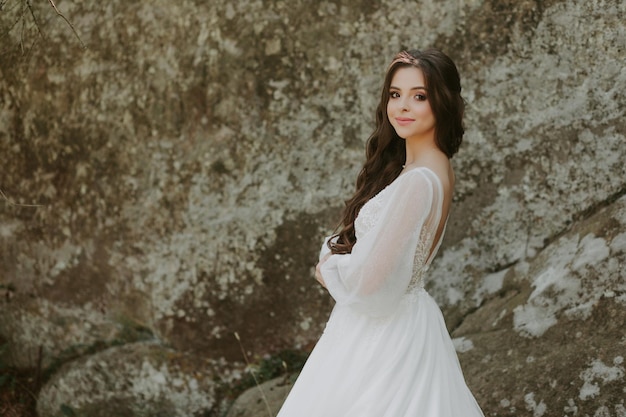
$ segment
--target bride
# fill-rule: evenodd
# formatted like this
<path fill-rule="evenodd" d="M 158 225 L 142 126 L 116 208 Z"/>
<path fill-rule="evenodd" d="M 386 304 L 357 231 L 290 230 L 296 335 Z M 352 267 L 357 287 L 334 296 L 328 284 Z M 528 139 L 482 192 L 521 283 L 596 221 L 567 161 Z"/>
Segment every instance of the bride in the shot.
<path fill-rule="evenodd" d="M 279 413 L 278 417 L 475 417 L 484 416 L 466 384 L 452 343 L 439 308 L 424 288 L 429 266 L 439 247 L 444 234 L 453 194 L 455 176 L 449 160 L 457 152 L 462 140 L 464 104 L 457 67 L 448 56 L 436 49 L 401 51 L 393 60 L 385 77 L 381 99 L 376 111 L 376 128 L 366 144 L 366 161 L 358 176 L 354 195 L 346 202 L 340 231 L 325 240 L 316 269 L 316 278 L 337 302 L 323 333 Z"/>

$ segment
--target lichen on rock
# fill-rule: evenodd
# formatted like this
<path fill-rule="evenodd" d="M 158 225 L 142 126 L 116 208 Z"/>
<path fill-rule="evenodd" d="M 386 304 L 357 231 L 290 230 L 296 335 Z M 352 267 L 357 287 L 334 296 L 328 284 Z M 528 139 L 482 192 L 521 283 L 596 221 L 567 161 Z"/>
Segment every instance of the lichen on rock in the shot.
<path fill-rule="evenodd" d="M 112 348 L 83 359 L 68 363 L 58 370 L 39 395 L 38 414 L 42 417 L 64 416 L 63 409 L 69 409 L 76 415 L 123 415 L 144 416 L 165 415 L 186 417 L 203 415 L 215 405 L 215 384 L 213 378 L 213 369 L 195 359 L 154 344 L 141 343 Z"/>
<path fill-rule="evenodd" d="M 309 351 L 322 329 L 333 302 L 312 277 L 320 242 L 335 225 L 362 162 L 385 67 L 398 49 L 437 46 L 450 54 L 459 65 L 467 108 L 465 141 L 453 161 L 457 177 L 454 203 L 441 253 L 430 270 L 428 289 L 441 305 L 457 343 L 469 383 L 487 412 L 503 415 L 597 415 L 622 413 L 621 378 L 603 385 L 602 375 L 585 373 L 599 362 L 611 368 L 623 349 L 624 289 L 626 146 L 625 2 L 618 0 L 590 1 L 404 1 L 296 2 L 250 0 L 235 2 L 57 2 L 87 48 L 82 49 L 73 32 L 46 2 L 29 3 L 39 28 L 17 0 L 8 0 L 0 14 L 3 48 L 0 52 L 0 264 L 1 268 L 0 335 L 9 342 L 8 362 L 24 367 L 34 366 L 41 351 L 43 367 L 69 364 L 43 388 L 39 404 L 51 413 L 59 412 L 51 383 L 97 374 L 88 359 L 124 351 L 131 367 L 106 371 L 145 390 L 167 412 L 180 409 L 184 397 L 204 412 L 215 407 L 215 400 L 194 398 L 193 371 L 159 360 L 145 362 L 136 355 L 150 342 L 195 359 L 209 357 L 238 370 L 243 359 L 234 331 L 240 333 L 243 349 L 256 359 L 289 347 Z M 125 410 L 135 410 L 143 394 L 135 391 L 118 404 Z M 166 386 L 145 384 L 160 375 L 167 380 Z M 188 388 L 172 393 L 174 379 Z M 603 400 L 603 410 L 589 403 Z M 118 397 L 128 394 L 112 385 Z M 209 384 L 197 392 L 213 392 Z"/>

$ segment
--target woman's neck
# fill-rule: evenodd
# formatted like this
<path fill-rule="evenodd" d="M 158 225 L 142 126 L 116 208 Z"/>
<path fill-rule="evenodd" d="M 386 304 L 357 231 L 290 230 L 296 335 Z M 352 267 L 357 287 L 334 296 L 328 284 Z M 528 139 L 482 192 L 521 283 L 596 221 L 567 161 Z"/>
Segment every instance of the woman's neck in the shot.
<path fill-rule="evenodd" d="M 406 140 L 405 144 L 406 148 L 406 157 L 404 166 L 416 166 L 422 163 L 421 161 L 425 156 L 434 151 L 440 151 L 435 142 L 434 138 L 426 138 L 420 139 Z"/>

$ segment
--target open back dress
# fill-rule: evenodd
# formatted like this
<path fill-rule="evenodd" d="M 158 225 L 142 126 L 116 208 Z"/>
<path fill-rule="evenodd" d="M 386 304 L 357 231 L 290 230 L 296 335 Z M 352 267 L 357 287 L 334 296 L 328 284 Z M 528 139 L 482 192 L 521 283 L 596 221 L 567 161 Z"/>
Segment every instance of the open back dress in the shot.
<path fill-rule="evenodd" d="M 483 414 L 465 382 L 454 347 L 437 304 L 424 288 L 428 268 L 439 247 L 443 234 L 435 241 L 442 218 L 444 195 L 441 182 L 433 171 L 423 166 L 403 173 L 362 207 L 355 221 L 356 242 L 350 254 L 332 254 L 321 267 L 321 273 L 329 292 L 336 302 L 326 327 L 280 411 L 277 417 L 479 417 Z M 329 252 L 325 243 L 320 254 L 320 259 Z"/>

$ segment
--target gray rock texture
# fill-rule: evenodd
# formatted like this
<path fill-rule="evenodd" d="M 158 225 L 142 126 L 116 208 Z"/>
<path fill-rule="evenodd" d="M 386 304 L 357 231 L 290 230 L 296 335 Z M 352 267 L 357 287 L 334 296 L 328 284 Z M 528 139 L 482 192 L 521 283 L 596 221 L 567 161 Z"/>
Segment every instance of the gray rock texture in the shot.
<path fill-rule="evenodd" d="M 103 416 L 179 416 L 183 417 L 201 415 L 216 405 L 214 391 L 213 370 L 205 367 L 194 358 L 161 347 L 157 344 L 137 343 L 104 350 L 67 364 L 56 372 L 40 393 L 38 400 L 38 415 L 64 415 L 58 412 L 65 409 L 72 410 L 70 415 Z"/>
<path fill-rule="evenodd" d="M 288 394 L 291 387 L 290 380 L 284 377 L 279 377 L 250 388 L 237 398 L 228 411 L 225 417 L 252 417 L 254 416 L 265 417 L 269 415 L 276 415 Z"/>
<path fill-rule="evenodd" d="M 626 3 L 621 0 L 457 0 L 309 2 L 250 1 L 55 2 L 79 35 L 45 2 L 7 0 L 0 11 L 0 191 L 0 336 L 10 343 L 4 362 L 27 368 L 40 362 L 51 376 L 39 395 L 41 417 L 57 415 L 62 404 L 87 416 L 119 406 L 118 415 L 217 415 L 221 406 L 217 386 L 237 380 L 243 366 L 242 348 L 253 361 L 288 348 L 311 350 L 333 303 L 312 277 L 321 238 L 333 229 L 359 169 L 386 65 L 398 49 L 436 46 L 448 52 L 459 65 L 468 106 L 466 140 L 454 161 L 458 182 L 447 237 L 430 274 L 429 290 L 439 301 L 459 349 L 468 382 L 488 416 L 625 416 L 624 339 L 626 220 Z"/>

